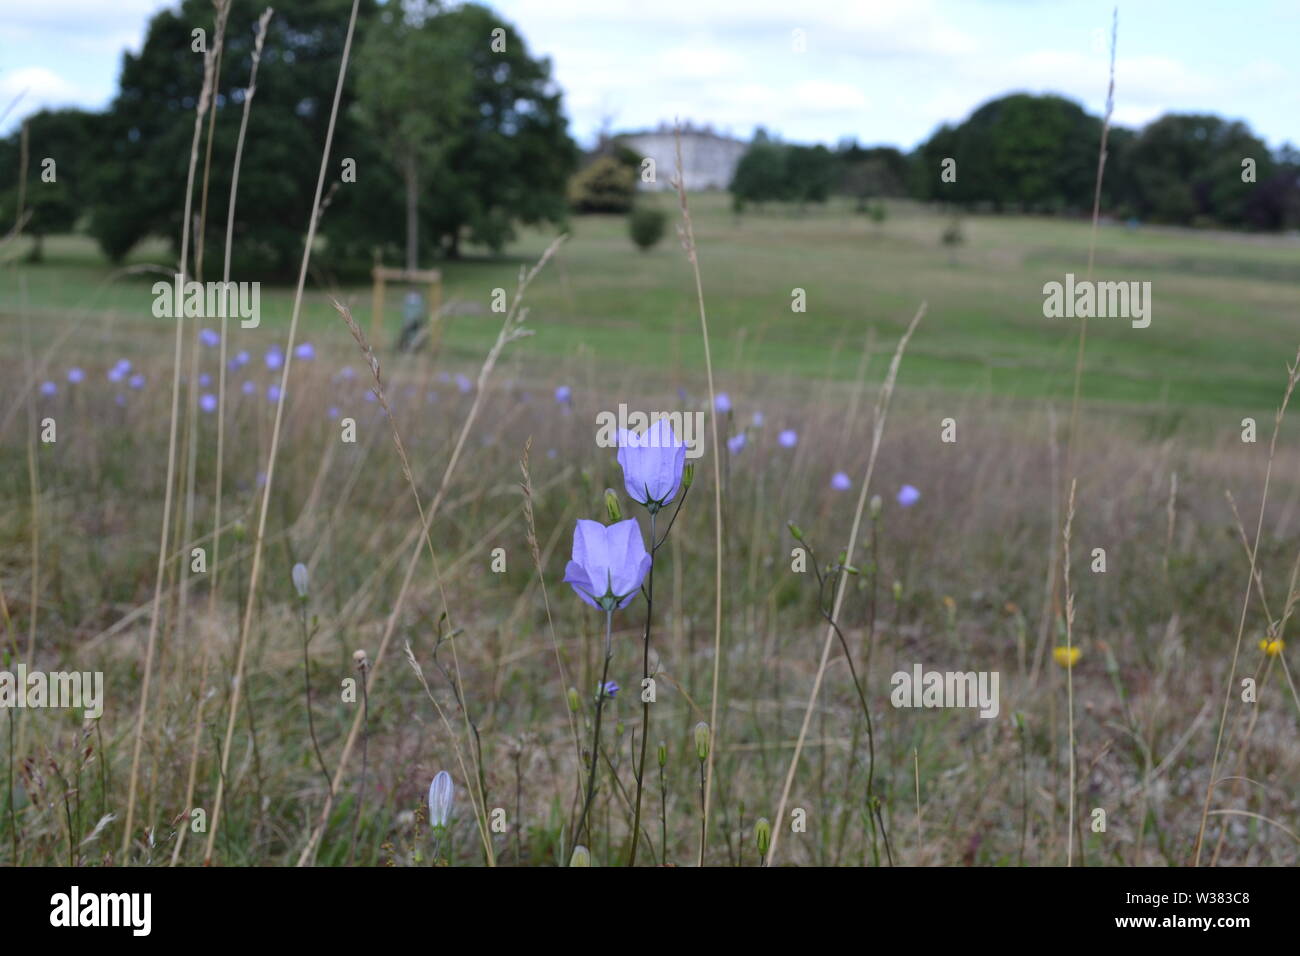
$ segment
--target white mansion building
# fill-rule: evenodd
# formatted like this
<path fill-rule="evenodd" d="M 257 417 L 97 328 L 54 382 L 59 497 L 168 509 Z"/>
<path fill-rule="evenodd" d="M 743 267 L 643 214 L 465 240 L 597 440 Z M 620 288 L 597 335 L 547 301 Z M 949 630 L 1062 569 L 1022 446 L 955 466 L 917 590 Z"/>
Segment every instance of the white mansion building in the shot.
<path fill-rule="evenodd" d="M 710 125 L 693 126 L 688 122 L 681 127 L 681 145 L 684 182 L 688 191 L 719 189 L 724 190 L 729 187 L 737 165 L 750 145 L 746 142 L 716 133 Z M 674 129 L 671 124 L 661 123 L 657 130 L 618 135 L 617 141 L 646 158 L 654 159 L 656 180 L 652 183 L 638 182 L 642 190 L 670 190 L 676 169 L 676 150 Z"/>

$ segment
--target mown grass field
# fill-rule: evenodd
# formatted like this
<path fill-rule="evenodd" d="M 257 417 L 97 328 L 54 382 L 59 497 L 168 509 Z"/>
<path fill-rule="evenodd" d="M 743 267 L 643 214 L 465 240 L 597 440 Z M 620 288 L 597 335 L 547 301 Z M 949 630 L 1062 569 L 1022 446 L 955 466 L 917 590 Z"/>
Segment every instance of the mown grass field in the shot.
<path fill-rule="evenodd" d="M 805 712 L 812 716 L 787 807 L 805 811 L 805 832 L 781 818 L 781 864 L 1184 865 L 1191 862 L 1212 767 L 1219 756 L 1202 862 L 1295 866 L 1300 764 L 1289 617 L 1299 602 L 1300 430 L 1291 409 L 1269 465 L 1273 422 L 1300 339 L 1296 240 L 1101 227 L 1096 276 L 1152 281 L 1155 317 L 1144 331 L 1112 318 L 1090 321 L 1077 442 L 1067 455 L 1077 323 L 1042 317 L 1042 283 L 1087 269 L 1087 223 L 970 217 L 954 262 L 938 240 L 945 218 L 900 204 L 881 227 L 843 208 L 733 216 L 721 196 L 692 197 L 717 383 L 734 407 L 719 417 L 723 576 L 720 656 L 714 654 L 714 463 L 707 449 L 657 567 L 650 661 L 660 692 L 652 710 L 641 863 L 695 864 L 702 850 L 694 724 L 711 719 L 716 764 L 705 863 L 756 865 L 755 819 L 774 816 Z M 149 315 L 151 277 L 115 277 L 84 238 L 52 238 L 44 265 L 23 264 L 21 242 L 4 247 L 0 280 L 0 572 L 6 661 L 106 673 L 105 715 L 8 710 L 1 735 L 0 860 L 34 864 L 202 863 L 209 833 L 193 829 L 194 808 L 211 817 L 221 781 L 226 799 L 211 858 L 222 864 L 568 864 L 602 659 L 603 620 L 562 582 L 576 518 L 603 519 L 606 487 L 648 531 L 648 518 L 627 500 L 614 452 L 593 442 L 596 413 L 618 408 L 705 410 L 708 405 L 693 279 L 676 239 L 639 254 L 618 219 L 583 218 L 525 297 L 532 336 L 509 343 L 482 391 L 472 383 L 502 321 L 488 303 L 548 241 L 530 233 L 502 259 L 447 264 L 448 345 L 437 358 L 379 350 L 385 391 L 413 475 L 409 484 L 362 357 L 328 299 L 337 293 L 368 331 L 370 289 L 311 282 L 298 336 L 316 349 L 290 369 L 255 602 L 247 601 L 281 373 L 263 360 L 286 337 L 293 290 L 264 288 L 260 329 L 231 329 L 228 350 L 251 358 L 227 377 L 224 459 L 217 469 L 215 416 L 198 405 L 218 375 L 217 351 L 186 334 L 181 369 L 212 377 L 182 391 L 160 601 L 153 600 L 168 472 L 174 327 Z M 612 676 L 623 689 L 605 711 L 589 843 L 594 865 L 628 862 L 646 604 L 641 598 L 614 616 Z M 924 299 L 929 308 L 904 356 L 870 488 L 883 503 L 853 542 L 856 564 L 820 695 L 810 696 L 827 627 L 814 575 L 793 568 L 791 519 L 824 568 L 845 545 L 868 460 L 877 394 L 900 332 Z M 929 669 L 1000 672 L 1000 716 L 892 707 L 890 675 L 918 663 Z M 454 777 L 457 806 L 446 839 L 430 838 L 425 794 L 439 769 Z M 1074 479 L 1072 670 L 1055 663 L 1067 639 L 1062 533 Z M 374 667 L 365 710 L 339 693 L 360 648 Z M 190 570 L 191 546 L 216 547 L 220 577 Z M 853 659 L 873 720 L 871 756 L 848 660 Z M 139 726 L 151 618 L 157 624 L 148 707 Z M 1238 636 L 1257 520 L 1259 574 Z M 136 746 L 140 779 L 131 830 L 123 822 Z M 310 569 L 309 600 L 300 606 L 290 580 L 295 562 Z M 232 696 L 244 619 L 249 637 L 238 708 Z M 507 826 L 482 838 L 476 818 L 498 807 Z M 143 377 L 139 388 L 107 375 L 122 357 Z M 437 515 L 425 542 L 411 485 Z M 1241 442 L 1241 418 L 1258 419 L 1258 442 Z M 340 441 L 341 417 L 356 418 L 357 443 Z M 807 290 L 808 313 L 790 312 L 793 288 Z M 956 418 L 957 442 L 940 441 L 943 418 Z M 1246 675 L 1259 685 L 1256 702 L 1236 693 Z M 42 419 L 57 421 L 58 441 L 40 440 Z M 905 483 L 922 492 L 906 508 L 896 496 Z M 167 264 L 156 245 L 133 261 Z M 1070 734 L 1078 770 L 1071 813 Z"/>
<path fill-rule="evenodd" d="M 878 336 L 870 370 L 879 378 L 898 334 L 920 299 L 929 300 L 933 315 L 916 337 L 900 382 L 906 387 L 1033 399 L 1070 400 L 1078 319 L 1044 319 L 1042 285 L 1087 272 L 1089 224 L 1022 217 L 972 217 L 964 220 L 965 241 L 952 258 L 938 240 L 945 221 L 932 211 L 897 203 L 880 227 L 844 204 L 733 215 L 725 196 L 698 196 L 697 227 L 704 252 L 715 350 L 720 370 L 775 378 L 853 380 L 863 336 L 872 328 Z M 1300 278 L 1300 239 L 1139 228 L 1102 225 L 1095 269 L 1097 279 L 1153 282 L 1153 324 L 1140 330 L 1114 318 L 1090 321 L 1084 398 L 1149 412 L 1152 408 L 1201 409 L 1194 417 L 1204 423 L 1206 406 L 1261 412 L 1275 404 L 1274 377 L 1293 345 Z M 647 255 L 634 250 L 621 217 L 576 217 L 570 242 L 533 290 L 531 305 L 544 318 L 543 332 L 520 349 L 548 362 L 582 353 L 598 364 L 700 370 L 689 279 L 672 233 Z M 112 272 L 88 240 L 68 237 L 49 241 L 46 266 L 28 271 L 27 296 L 35 315 L 86 310 L 133 327 L 148 316 L 150 275 L 103 282 Z M 512 288 L 520 265 L 539 254 L 548 237 L 527 232 L 504 259 L 474 258 L 443 265 L 447 301 L 453 312 L 447 340 L 455 358 L 474 362 L 496 334 L 489 307 L 493 288 Z M 318 274 L 304 313 L 304 333 L 313 340 L 349 341 L 324 293 L 342 294 L 369 329 L 370 288 L 334 288 Z M 238 333 L 237 347 L 266 346 L 287 324 L 293 289 L 264 288 L 262 331 Z M 129 262 L 167 266 L 166 252 L 156 243 L 140 249 Z M 389 291 L 386 324 L 391 338 L 400 326 L 400 290 Z M 20 300 L 16 286 L 0 289 L 0 311 L 15 316 Z M 791 312 L 792 290 L 807 292 L 807 313 Z M 657 199 L 671 215 L 675 204 L 663 195 Z"/>

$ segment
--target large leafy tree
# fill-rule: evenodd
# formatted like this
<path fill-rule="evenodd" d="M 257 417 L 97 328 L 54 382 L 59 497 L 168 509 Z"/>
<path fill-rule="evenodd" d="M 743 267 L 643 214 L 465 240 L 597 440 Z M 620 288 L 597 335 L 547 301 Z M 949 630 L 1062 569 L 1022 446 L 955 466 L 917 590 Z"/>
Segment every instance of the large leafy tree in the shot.
<path fill-rule="evenodd" d="M 561 95 L 552 80 L 549 60 L 531 57 L 520 33 L 489 10 L 473 3 L 453 8 L 429 3 L 405 6 L 402 14 L 387 10 L 367 36 L 358 56 L 359 98 L 354 111 L 356 140 L 342 146 L 370 159 L 358 165 L 357 184 L 343 188 L 325 226 L 334 259 L 358 261 L 376 248 L 392 254 L 404 239 L 406 263 L 439 253 L 456 258 L 464 240 L 501 250 L 519 223 L 562 222 L 566 214 L 565 186 L 578 158 L 561 109 Z M 393 229 L 394 222 L 405 222 L 405 230 Z"/>
<path fill-rule="evenodd" d="M 26 179 L 22 193 L 25 221 L 22 231 L 35 238 L 31 259 L 41 259 L 43 238 L 47 235 L 71 231 L 88 213 L 95 199 L 95 172 L 99 163 L 102 119 L 99 115 L 75 109 L 41 110 L 26 121 L 28 137 Z M 0 142 L 0 223 L 6 231 L 17 221 L 22 145 L 20 128 Z"/>
<path fill-rule="evenodd" d="M 1274 175 L 1274 162 L 1265 144 L 1254 136 L 1246 125 L 1211 115 L 1167 114 L 1145 127 L 1130 148 L 1135 204 L 1140 215 L 1156 221 L 1180 224 L 1214 221 L 1230 225 L 1246 225 L 1265 212 L 1252 210 L 1252 203 L 1261 192 L 1257 183 L 1266 182 Z M 1243 182 L 1241 163 L 1246 156 L 1256 161 L 1256 183 Z"/>
<path fill-rule="evenodd" d="M 236 270 L 271 275 L 290 275 L 299 255 L 314 192 L 317 162 L 323 146 L 352 0 L 275 0 L 250 118 L 239 185 L 235 227 Z M 206 44 L 212 44 L 213 16 L 210 0 L 184 0 L 177 9 L 162 10 L 151 20 L 140 54 L 125 53 L 119 91 L 104 119 L 103 155 L 91 230 L 106 253 L 117 261 L 146 236 L 162 236 L 178 243 L 196 100 L 202 85 L 203 55 L 194 49 L 193 29 L 204 29 Z M 223 239 L 234 149 L 250 67 L 255 24 L 263 4 L 235 3 L 229 16 L 218 87 L 206 234 L 207 245 L 218 248 Z M 349 114 L 343 109 L 335 141 L 348 139 Z M 374 0 L 361 0 L 362 27 L 374 14 Z M 344 87 L 343 108 L 353 99 L 351 80 Z"/>

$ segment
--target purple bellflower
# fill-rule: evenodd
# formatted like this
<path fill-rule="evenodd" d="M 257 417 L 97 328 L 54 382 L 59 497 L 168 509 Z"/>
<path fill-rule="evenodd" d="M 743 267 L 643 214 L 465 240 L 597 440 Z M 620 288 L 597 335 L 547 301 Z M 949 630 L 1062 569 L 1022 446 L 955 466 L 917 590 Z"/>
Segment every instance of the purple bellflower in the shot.
<path fill-rule="evenodd" d="M 651 566 L 651 558 L 646 550 L 640 529 L 635 519 L 627 519 L 608 526 L 592 520 L 579 519 L 575 527 L 571 560 L 566 567 L 564 581 L 570 584 L 581 599 L 595 608 L 609 612 L 626 606 L 634 598 Z"/>

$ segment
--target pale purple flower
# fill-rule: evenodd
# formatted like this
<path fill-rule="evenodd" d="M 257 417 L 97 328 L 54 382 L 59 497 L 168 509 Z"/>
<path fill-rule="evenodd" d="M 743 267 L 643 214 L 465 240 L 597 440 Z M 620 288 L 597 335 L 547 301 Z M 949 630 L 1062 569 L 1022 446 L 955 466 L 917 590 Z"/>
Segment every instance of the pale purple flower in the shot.
<path fill-rule="evenodd" d="M 354 378 L 356 373 L 352 367 L 349 365 L 342 368 L 339 373 L 339 377 L 345 380 L 350 380 Z"/>
<path fill-rule="evenodd" d="M 220 344 L 220 335 L 217 331 L 206 328 L 202 328 L 199 334 L 200 342 L 204 345 L 210 347 L 214 347 Z"/>
<path fill-rule="evenodd" d="M 428 794 L 429 818 L 430 826 L 435 829 L 445 829 L 449 820 L 453 803 L 454 793 L 454 787 L 450 775 L 445 771 L 440 771 L 434 778 L 430 786 Z"/>
<path fill-rule="evenodd" d="M 570 404 L 572 395 L 571 387 L 567 385 L 560 385 L 555 389 L 554 396 L 556 401 L 561 404 Z"/>
<path fill-rule="evenodd" d="M 110 382 L 120 382 L 126 377 L 126 370 L 121 367 L 121 365 L 117 365 L 110 369 L 106 376 Z"/>
<path fill-rule="evenodd" d="M 919 501 L 921 494 L 918 489 L 909 484 L 905 484 L 900 489 L 897 496 L 897 499 L 900 505 L 905 508 L 910 507 Z"/>
<path fill-rule="evenodd" d="M 832 488 L 839 491 L 848 490 L 851 486 L 851 479 L 843 472 L 836 472 L 833 476 L 830 483 Z"/>
<path fill-rule="evenodd" d="M 571 560 L 567 563 L 564 581 L 570 584 L 582 600 L 597 609 L 609 611 L 626 606 L 635 596 L 651 566 L 651 557 L 647 552 L 636 519 L 627 519 L 608 526 L 592 520 L 579 519 L 575 527 Z"/>
<path fill-rule="evenodd" d="M 305 342 L 298 345 L 295 349 L 295 357 L 301 360 L 311 360 L 315 358 L 315 351 L 314 347 L 311 343 Z"/>
<path fill-rule="evenodd" d="M 791 448 L 795 447 L 798 442 L 798 437 L 797 432 L 792 429 L 785 429 L 779 434 L 778 441 L 782 447 Z"/>
<path fill-rule="evenodd" d="M 620 429 L 617 438 L 619 447 L 617 459 L 623 471 L 625 487 L 630 497 L 654 513 L 674 498 L 678 490 L 684 469 L 686 447 L 673 431 L 667 418 L 659 418 L 642 434 Z"/>
<path fill-rule="evenodd" d="M 455 377 L 455 381 L 458 389 L 462 394 L 469 393 L 472 389 L 472 383 L 464 374 L 458 374 Z"/>
<path fill-rule="evenodd" d="M 331 406 L 327 411 L 327 416 L 332 420 L 337 420 L 341 414 L 337 406 Z"/>
<path fill-rule="evenodd" d="M 40 387 L 41 394 L 47 396 L 54 396 L 57 392 L 57 385 L 52 381 L 45 381 Z"/>
<path fill-rule="evenodd" d="M 249 381 L 244 381 L 241 385 L 241 392 L 245 395 L 254 395 L 257 391 L 257 385 L 251 380 Z"/>
<path fill-rule="evenodd" d="M 202 387 L 208 387 L 211 383 L 211 375 L 204 373 L 199 376 L 199 385 Z"/>
<path fill-rule="evenodd" d="M 266 394 L 268 401 L 277 402 L 280 396 L 280 388 L 273 384 L 267 387 Z"/>
<path fill-rule="evenodd" d="M 240 350 L 231 361 L 230 366 L 233 368 L 239 368 L 249 363 L 250 357 L 249 353 L 245 350 Z"/>
<path fill-rule="evenodd" d="M 369 390 L 364 393 L 365 397 L 365 400 L 372 403 L 377 401 L 377 397 L 373 391 L 374 390 Z"/>
<path fill-rule="evenodd" d="M 68 369 L 67 376 L 68 381 L 73 384 L 78 384 L 84 380 L 84 372 L 79 366 Z"/>
<path fill-rule="evenodd" d="M 760 411 L 755 411 L 752 417 L 753 427 L 761 428 L 764 424 L 764 414 Z"/>
<path fill-rule="evenodd" d="M 718 413 L 725 414 L 732 410 L 732 404 L 728 393 L 724 392 L 718 392 L 715 397 L 715 408 Z"/>
<path fill-rule="evenodd" d="M 272 346 L 265 354 L 264 360 L 267 368 L 271 370 L 277 370 L 282 366 L 284 358 L 284 354 L 278 346 Z"/>
<path fill-rule="evenodd" d="M 217 400 L 216 396 L 210 393 L 206 393 L 200 396 L 199 404 L 202 411 L 209 414 L 215 412 L 217 408 Z"/>
<path fill-rule="evenodd" d="M 727 447 L 732 454 L 739 453 L 745 447 L 747 439 L 743 432 L 733 436 L 727 440 Z"/>
<path fill-rule="evenodd" d="M 616 681 L 611 680 L 604 682 L 603 689 L 603 693 L 605 697 L 612 698 L 616 696 L 617 692 L 621 689 L 619 684 Z"/>
<path fill-rule="evenodd" d="M 133 389 L 141 389 L 145 384 L 145 377 L 141 373 L 136 373 L 129 378 L 128 385 Z"/>

